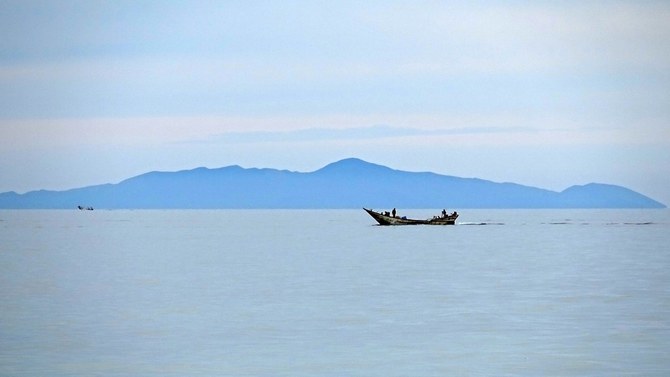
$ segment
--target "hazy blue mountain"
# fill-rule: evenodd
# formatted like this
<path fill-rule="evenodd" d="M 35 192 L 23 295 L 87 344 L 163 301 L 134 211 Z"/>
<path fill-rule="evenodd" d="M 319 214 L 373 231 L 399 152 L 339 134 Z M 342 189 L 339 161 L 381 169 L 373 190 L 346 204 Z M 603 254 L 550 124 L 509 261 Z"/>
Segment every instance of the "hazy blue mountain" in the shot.
<path fill-rule="evenodd" d="M 665 208 L 663 204 L 624 187 L 594 183 L 570 187 L 561 193 L 512 183 L 497 183 L 481 179 L 453 177 L 427 172 L 406 172 L 352 158 L 333 163 L 313 172 L 305 173 L 271 169 L 245 169 L 238 166 L 232 166 L 215 169 L 200 168 L 175 172 L 150 172 L 113 184 L 98 185 L 63 191 L 36 191 L 20 194 L 9 192 L 0 194 L 0 208 L 75 208 L 79 205 L 100 208 L 296 208 L 359 208 L 364 206 L 374 208 L 580 208 Z"/>

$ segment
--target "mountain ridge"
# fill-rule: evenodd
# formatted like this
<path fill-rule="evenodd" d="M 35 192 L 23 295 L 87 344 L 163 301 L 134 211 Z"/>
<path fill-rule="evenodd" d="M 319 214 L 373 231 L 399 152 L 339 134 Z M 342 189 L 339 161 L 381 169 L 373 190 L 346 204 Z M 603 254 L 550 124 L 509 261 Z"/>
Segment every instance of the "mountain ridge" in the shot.
<path fill-rule="evenodd" d="M 172 172 L 154 171 L 131 177 L 114 184 L 109 183 L 58 191 L 40 190 L 19 194 L 11 192 L 0 193 L 0 208 L 9 209 L 36 208 L 74 208 L 79 205 L 113 209 L 167 209 L 264 208 L 268 209 L 293 208 L 359 208 L 363 206 L 377 208 L 395 207 L 410 208 L 665 208 L 664 204 L 622 186 L 596 183 L 571 186 L 560 192 L 509 182 L 499 183 L 479 178 L 464 178 L 430 172 L 412 172 L 399 170 L 355 158 L 347 158 L 327 165 L 312 172 L 299 172 L 266 168 L 244 168 L 237 165 L 213 168 L 200 167 Z"/>

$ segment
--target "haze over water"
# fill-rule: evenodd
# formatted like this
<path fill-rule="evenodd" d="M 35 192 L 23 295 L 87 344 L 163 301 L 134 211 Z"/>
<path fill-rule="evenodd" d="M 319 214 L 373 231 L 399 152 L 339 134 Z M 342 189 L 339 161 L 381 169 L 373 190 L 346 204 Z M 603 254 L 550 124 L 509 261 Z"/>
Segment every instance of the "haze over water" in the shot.
<path fill-rule="evenodd" d="M 670 371 L 670 283 L 668 245 L 670 241 L 670 214 L 668 210 L 499 211 L 462 209 L 458 226 L 379 227 L 361 210 L 264 211 L 244 210 L 206 211 L 0 211 L 0 375 L 13 376 L 429 376 L 459 375 L 666 376 Z M 400 216 L 429 217 L 434 213 L 423 210 L 400 210 Z"/>

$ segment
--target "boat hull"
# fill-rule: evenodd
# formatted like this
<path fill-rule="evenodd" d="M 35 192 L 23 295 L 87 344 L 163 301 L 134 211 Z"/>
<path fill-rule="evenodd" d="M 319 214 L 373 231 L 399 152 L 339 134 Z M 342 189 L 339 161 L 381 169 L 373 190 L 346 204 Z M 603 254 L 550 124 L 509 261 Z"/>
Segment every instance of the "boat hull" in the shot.
<path fill-rule="evenodd" d="M 400 217 L 388 216 L 378 212 L 369 209 L 363 208 L 367 213 L 377 221 L 379 225 L 455 225 L 455 221 L 458 217 L 458 214 L 449 215 L 445 217 L 436 217 L 432 219 L 425 220 L 411 219 Z"/>

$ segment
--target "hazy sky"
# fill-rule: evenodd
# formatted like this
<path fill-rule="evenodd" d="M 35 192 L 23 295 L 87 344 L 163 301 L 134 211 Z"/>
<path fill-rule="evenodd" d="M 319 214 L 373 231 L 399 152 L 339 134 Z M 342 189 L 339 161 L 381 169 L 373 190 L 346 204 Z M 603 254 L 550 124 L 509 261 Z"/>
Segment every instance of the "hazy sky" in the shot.
<path fill-rule="evenodd" d="M 0 1 L 0 192 L 71 188 L 118 181 L 144 172 L 233 165 L 311 171 L 345 157 L 357 157 L 399 169 L 514 182 L 556 190 L 590 182 L 619 183 L 670 205 L 670 1 L 462 1 L 164 1 Z"/>

